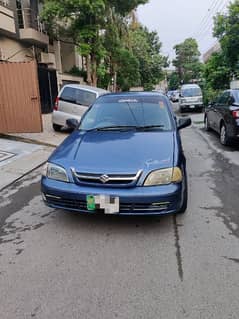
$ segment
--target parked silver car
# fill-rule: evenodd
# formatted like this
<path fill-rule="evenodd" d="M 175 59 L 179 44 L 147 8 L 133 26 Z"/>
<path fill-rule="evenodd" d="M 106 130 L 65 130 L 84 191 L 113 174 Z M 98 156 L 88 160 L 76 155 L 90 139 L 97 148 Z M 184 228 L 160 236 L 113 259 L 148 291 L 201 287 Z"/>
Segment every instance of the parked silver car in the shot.
<path fill-rule="evenodd" d="M 90 86 L 84 85 L 72 84 L 68 84 L 63 87 L 57 96 L 52 116 L 52 123 L 54 131 L 60 131 L 62 127 L 67 127 L 66 120 L 70 118 L 73 118 L 79 121 L 84 113 L 93 102 L 101 95 L 108 93 L 108 91 L 98 88 Z"/>

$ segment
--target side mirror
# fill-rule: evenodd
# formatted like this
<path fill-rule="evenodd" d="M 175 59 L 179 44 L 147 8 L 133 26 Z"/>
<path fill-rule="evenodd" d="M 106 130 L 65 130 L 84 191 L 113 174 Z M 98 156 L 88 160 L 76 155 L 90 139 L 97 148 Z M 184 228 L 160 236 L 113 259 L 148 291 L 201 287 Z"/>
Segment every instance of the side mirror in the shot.
<path fill-rule="evenodd" d="M 73 118 L 69 119 L 66 120 L 66 125 L 71 129 L 76 129 L 78 126 L 79 125 L 79 121 Z"/>
<path fill-rule="evenodd" d="M 211 101 L 209 102 L 207 107 L 209 108 L 214 106 L 215 105 L 215 101 Z"/>
<path fill-rule="evenodd" d="M 180 118 L 178 121 L 178 122 L 177 126 L 178 130 L 182 129 L 191 125 L 191 118 L 187 117 L 183 118 Z"/>

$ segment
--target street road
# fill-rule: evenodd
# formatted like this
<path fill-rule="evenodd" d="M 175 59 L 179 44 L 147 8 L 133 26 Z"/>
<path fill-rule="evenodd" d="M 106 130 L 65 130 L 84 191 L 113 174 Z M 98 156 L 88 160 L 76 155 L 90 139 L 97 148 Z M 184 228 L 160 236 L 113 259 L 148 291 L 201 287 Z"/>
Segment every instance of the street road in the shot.
<path fill-rule="evenodd" d="M 131 218 L 108 216 L 84 216 L 48 208 L 42 202 L 40 192 L 40 170 L 35 171 L 0 193 L 0 319 L 26 319 L 30 318 L 45 319 L 141 319 L 179 319 L 183 318 L 198 319 L 239 319 L 239 211 L 238 207 L 239 171 L 239 148 L 235 146 L 231 148 L 221 147 L 215 134 L 203 132 L 200 121 L 195 120 L 193 126 L 182 131 L 183 144 L 187 159 L 189 186 L 189 205 L 186 214 L 178 216 L 164 216 L 157 218 Z M 192 118 L 196 119 L 198 115 L 193 113 Z"/>

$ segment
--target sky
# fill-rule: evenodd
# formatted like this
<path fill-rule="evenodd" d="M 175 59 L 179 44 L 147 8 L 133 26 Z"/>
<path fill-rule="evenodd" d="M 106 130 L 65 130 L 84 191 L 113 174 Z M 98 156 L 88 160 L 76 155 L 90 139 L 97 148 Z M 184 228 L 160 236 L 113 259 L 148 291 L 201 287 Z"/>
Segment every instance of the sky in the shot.
<path fill-rule="evenodd" d="M 231 0 L 155 0 L 150 0 L 147 4 L 139 6 L 137 13 L 138 18 L 141 23 L 149 28 L 150 31 L 157 31 L 157 32 L 162 43 L 162 53 L 168 56 L 171 60 L 175 57 L 173 49 L 174 45 L 181 43 L 187 38 L 192 37 L 196 39 L 199 45 L 199 50 L 201 54 L 204 54 L 209 48 L 215 44 L 216 40 L 212 35 L 213 21 L 213 16 L 218 12 L 226 12 L 227 6 Z"/>

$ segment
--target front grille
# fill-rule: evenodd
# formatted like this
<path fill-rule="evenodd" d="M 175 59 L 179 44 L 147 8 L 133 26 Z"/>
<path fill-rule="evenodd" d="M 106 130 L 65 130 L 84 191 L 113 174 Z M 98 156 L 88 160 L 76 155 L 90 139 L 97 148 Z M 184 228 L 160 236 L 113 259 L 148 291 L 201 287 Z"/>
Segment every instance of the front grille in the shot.
<path fill-rule="evenodd" d="M 128 213 L 133 212 L 131 213 L 155 212 L 167 210 L 171 209 L 170 208 L 170 202 L 161 202 L 157 203 L 120 203 L 120 212 L 124 213 Z M 67 198 L 53 196 L 48 194 L 45 194 L 46 202 L 50 205 L 56 206 L 65 209 L 69 209 L 81 211 L 83 212 L 88 211 L 87 208 L 86 200 L 71 199 Z M 103 210 L 99 209 L 98 209 L 94 212 L 103 212 Z"/>
<path fill-rule="evenodd" d="M 66 198 L 62 197 L 53 196 L 51 195 L 45 194 L 46 200 L 50 205 L 52 205 L 68 209 L 74 209 L 79 210 L 86 211 L 87 209 L 86 201 L 82 200 Z"/>
<path fill-rule="evenodd" d="M 139 171 L 135 174 L 98 174 L 90 173 L 78 172 L 73 168 L 71 168 L 72 173 L 74 178 L 76 182 L 80 184 L 92 185 L 113 186 L 131 186 L 135 185 L 139 178 L 142 172 L 143 171 Z"/>
<path fill-rule="evenodd" d="M 123 211 L 133 211 L 138 212 L 149 211 L 153 212 L 156 211 L 167 210 L 169 207 L 170 202 L 163 202 L 161 203 L 134 203 L 126 204 L 124 203 L 120 204 L 120 210 Z"/>

